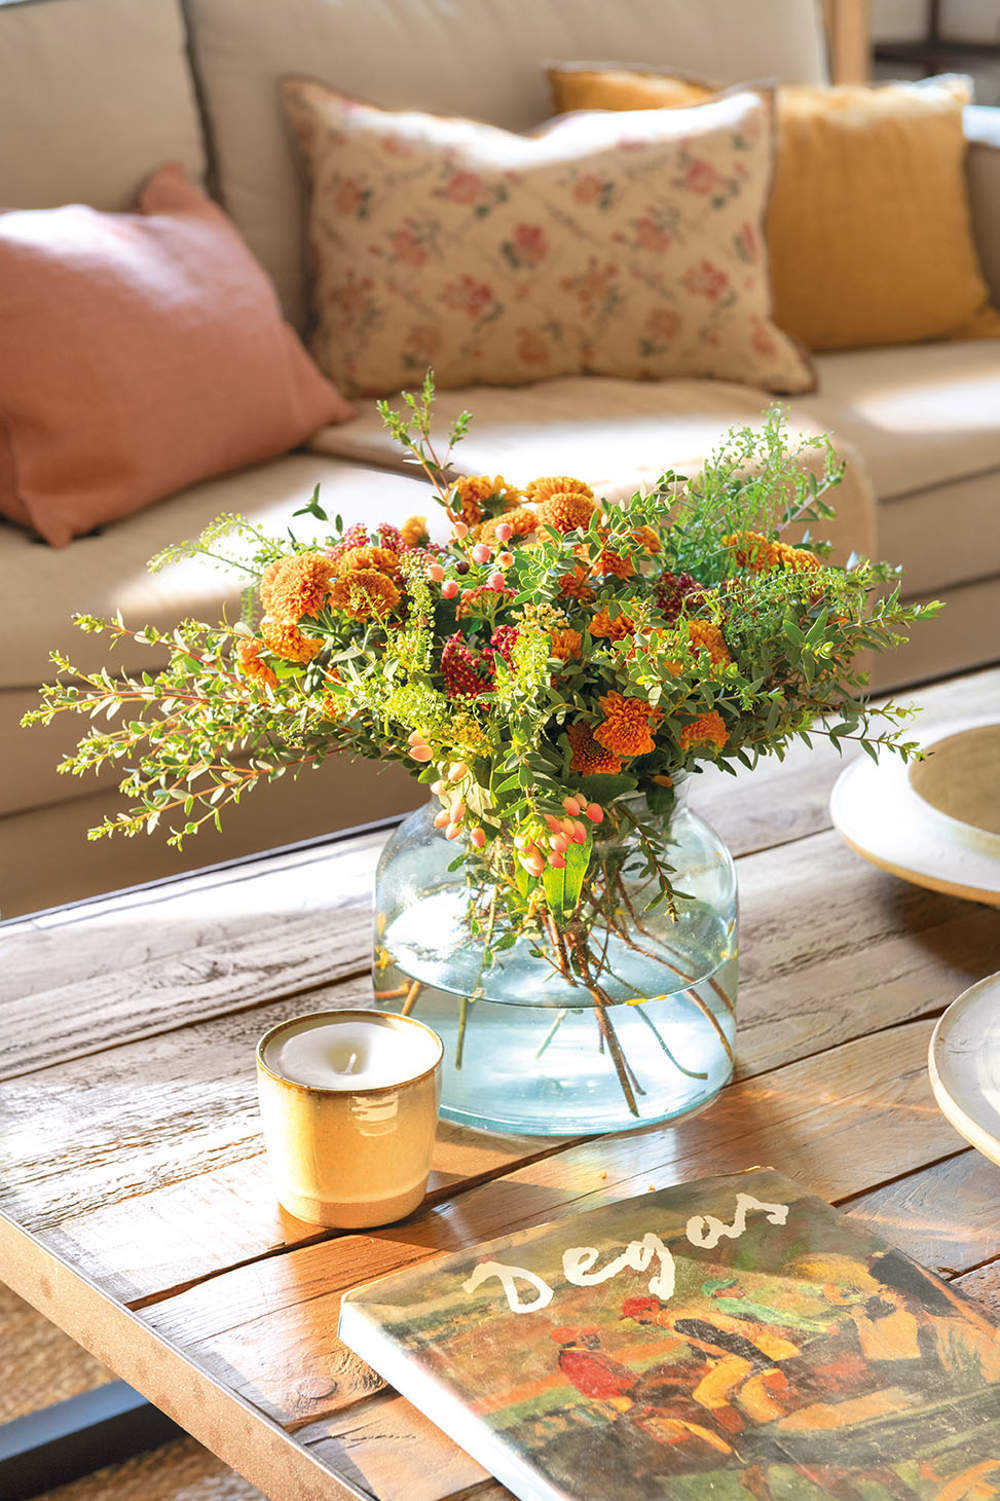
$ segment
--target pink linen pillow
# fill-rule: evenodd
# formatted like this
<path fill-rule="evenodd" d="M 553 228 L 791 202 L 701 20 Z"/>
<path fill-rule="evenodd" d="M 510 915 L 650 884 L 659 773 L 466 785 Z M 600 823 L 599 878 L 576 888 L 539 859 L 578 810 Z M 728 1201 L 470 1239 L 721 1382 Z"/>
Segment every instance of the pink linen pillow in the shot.
<path fill-rule="evenodd" d="M 272 285 L 222 211 L 187 179 L 181 167 L 169 164 L 149 178 L 136 214 L 102 213 L 81 205 L 0 213 L 0 514 L 34 529 L 58 547 L 100 524 L 129 515 L 188 484 L 275 456 L 301 443 L 323 425 L 347 420 L 354 411 L 316 368 L 280 311 Z"/>

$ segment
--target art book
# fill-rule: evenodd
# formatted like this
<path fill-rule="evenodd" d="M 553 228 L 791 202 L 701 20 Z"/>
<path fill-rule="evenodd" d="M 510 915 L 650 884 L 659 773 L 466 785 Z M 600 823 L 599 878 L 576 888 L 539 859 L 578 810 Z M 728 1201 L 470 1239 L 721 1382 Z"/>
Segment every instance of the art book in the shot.
<path fill-rule="evenodd" d="M 611 1204 L 434 1260 L 348 1293 L 339 1328 L 344 1341 L 523 1501 L 748 1501 L 810 1501 L 827 1494 L 855 1501 L 981 1501 L 1000 1492 L 1000 1334 L 975 1304 L 859 1225 L 773 1171 L 705 1180 Z"/>

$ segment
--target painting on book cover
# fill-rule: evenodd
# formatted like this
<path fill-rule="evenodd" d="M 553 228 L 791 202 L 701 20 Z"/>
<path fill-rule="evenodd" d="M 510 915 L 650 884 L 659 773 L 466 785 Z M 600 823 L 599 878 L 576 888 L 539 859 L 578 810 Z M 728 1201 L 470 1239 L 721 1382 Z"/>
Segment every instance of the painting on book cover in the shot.
<path fill-rule="evenodd" d="M 1000 1494 L 1000 1333 L 974 1304 L 861 1227 L 777 1174 L 766 1171 L 691 1184 L 567 1218 L 393 1277 L 358 1293 L 358 1312 L 430 1380 L 422 1407 L 435 1420 L 434 1388 L 458 1398 L 489 1443 L 517 1453 L 546 1484 L 545 1492 L 584 1501 L 748 1501 L 805 1501 L 828 1494 L 856 1501 L 982 1501 Z"/>

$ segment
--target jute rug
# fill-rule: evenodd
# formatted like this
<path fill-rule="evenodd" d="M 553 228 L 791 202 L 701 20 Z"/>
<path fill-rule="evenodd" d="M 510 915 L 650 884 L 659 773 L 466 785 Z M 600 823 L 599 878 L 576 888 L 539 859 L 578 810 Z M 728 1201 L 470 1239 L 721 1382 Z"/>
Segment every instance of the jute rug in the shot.
<path fill-rule="evenodd" d="M 75 1343 L 0 1283 L 0 1347 L 4 1354 L 4 1373 L 0 1385 L 0 1424 L 92 1389 L 114 1378 L 112 1374 Z M 49 1492 L 39 1501 L 264 1501 L 260 1493 L 191 1439 L 184 1438 Z"/>

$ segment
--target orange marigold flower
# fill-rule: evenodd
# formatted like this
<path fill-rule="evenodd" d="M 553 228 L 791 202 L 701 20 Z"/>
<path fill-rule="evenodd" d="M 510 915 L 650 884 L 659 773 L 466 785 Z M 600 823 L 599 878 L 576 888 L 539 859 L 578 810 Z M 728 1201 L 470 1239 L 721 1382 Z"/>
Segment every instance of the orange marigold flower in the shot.
<path fill-rule="evenodd" d="M 305 552 L 278 559 L 265 570 L 260 587 L 261 600 L 267 614 L 275 620 L 296 625 L 306 614 L 317 618 L 324 605 L 334 567 L 328 558 L 314 552 Z"/>
<path fill-rule="evenodd" d="M 522 492 L 514 486 L 508 484 L 502 476 L 466 476 L 458 479 L 448 491 L 447 500 L 448 509 L 471 527 L 478 525 L 486 515 L 500 509 L 508 511 L 518 506 L 523 498 Z M 499 506 L 486 504 L 489 502 L 500 502 Z"/>
<path fill-rule="evenodd" d="M 374 618 L 382 620 L 399 604 L 401 594 L 395 583 L 385 574 L 373 569 L 358 569 L 347 573 L 335 581 L 330 593 L 330 601 L 333 608 L 343 611 L 360 620 Z"/>
<path fill-rule="evenodd" d="M 616 774 L 621 772 L 621 760 L 611 753 L 595 739 L 591 728 L 585 721 L 578 721 L 566 730 L 572 753 L 569 770 L 581 775 L 602 774 Z"/>
<path fill-rule="evenodd" d="M 643 699 L 625 697 L 615 690 L 598 700 L 606 719 L 594 732 L 594 738 L 607 749 L 622 758 L 646 754 L 655 748 L 651 731 L 662 718 L 662 713 Z"/>
<path fill-rule="evenodd" d="M 393 577 L 398 572 L 399 564 L 398 554 L 384 547 L 375 545 L 365 545 L 351 548 L 339 557 L 335 565 L 335 573 L 339 577 L 356 570 L 373 570 Z"/>
<path fill-rule="evenodd" d="M 680 738 L 681 748 L 684 752 L 698 745 L 714 746 L 719 750 L 723 749 L 729 738 L 723 719 L 718 712 L 712 711 L 701 716 L 683 729 Z"/>
<path fill-rule="evenodd" d="M 400 531 L 401 540 L 404 547 L 408 548 L 420 546 L 427 537 L 426 516 L 412 516 L 405 521 Z"/>
<path fill-rule="evenodd" d="M 236 652 L 238 671 L 250 681 L 273 688 L 277 686 L 277 678 L 272 668 L 265 662 L 261 660 L 260 655 L 264 642 L 255 638 L 240 637 L 237 643 Z"/>
<path fill-rule="evenodd" d="M 621 640 L 634 633 L 634 621 L 624 613 L 620 613 L 612 620 L 610 616 L 608 607 L 604 606 L 592 617 L 589 627 L 591 636 L 606 638 L 612 642 Z"/>
<path fill-rule="evenodd" d="M 707 651 L 713 667 L 727 665 L 733 660 L 719 628 L 714 622 L 696 618 L 687 622 L 689 649 L 696 654 L 702 650 Z"/>
<path fill-rule="evenodd" d="M 306 636 L 294 625 L 266 618 L 261 623 L 260 630 L 265 644 L 273 654 L 285 660 L 305 665 L 318 654 L 322 647 L 322 642 Z"/>
<path fill-rule="evenodd" d="M 814 571 L 820 567 L 820 560 L 809 550 L 794 547 L 780 541 L 774 541 L 761 534 L 751 531 L 743 534 L 733 534 L 723 539 L 725 544 L 733 550 L 737 563 L 753 572 L 760 572 L 773 568 L 780 567 L 799 572 Z"/>
<path fill-rule="evenodd" d="M 488 519 L 479 526 L 476 533 L 477 540 L 491 544 L 497 541 L 496 533 L 499 526 L 504 523 L 511 528 L 511 541 L 529 536 L 537 530 L 538 522 L 535 512 L 527 507 L 519 506 L 498 516 Z"/>
<path fill-rule="evenodd" d="M 594 576 L 611 576 L 623 579 L 627 579 L 635 575 L 635 566 L 633 560 L 627 556 L 606 548 L 604 548 L 592 565 L 591 571 Z"/>
<path fill-rule="evenodd" d="M 659 537 L 652 527 L 644 525 L 634 530 L 631 534 L 633 540 L 640 549 L 652 555 L 659 555 L 662 550 L 662 545 Z"/>
<path fill-rule="evenodd" d="M 582 603 L 591 603 L 596 597 L 595 591 L 587 581 L 587 572 L 582 566 L 576 565 L 572 573 L 562 576 L 559 582 L 559 593 L 561 597 L 573 599 Z"/>
<path fill-rule="evenodd" d="M 579 631 L 569 628 L 555 628 L 551 634 L 551 655 L 564 663 L 581 655 L 582 636 Z"/>
<path fill-rule="evenodd" d="M 585 482 L 566 476 L 553 476 L 534 479 L 525 488 L 525 496 L 531 503 L 542 503 L 553 495 L 573 493 L 593 498 L 593 490 Z"/>
<path fill-rule="evenodd" d="M 574 530 L 586 528 L 596 508 L 595 503 L 589 495 L 573 491 L 553 493 L 538 505 L 536 513 L 538 528 L 549 527 L 564 535 Z"/>

